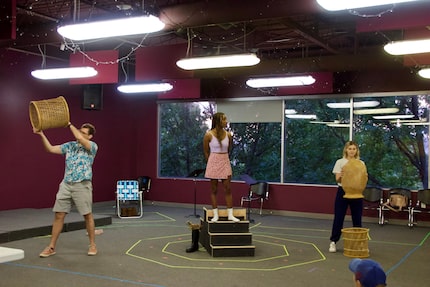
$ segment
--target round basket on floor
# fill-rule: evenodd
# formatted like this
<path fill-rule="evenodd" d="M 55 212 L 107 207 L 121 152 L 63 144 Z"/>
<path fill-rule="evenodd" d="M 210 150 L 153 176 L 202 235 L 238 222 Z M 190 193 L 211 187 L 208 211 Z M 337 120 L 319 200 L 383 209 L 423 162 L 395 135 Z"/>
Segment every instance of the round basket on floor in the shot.
<path fill-rule="evenodd" d="M 343 254 L 348 257 L 359 258 L 364 258 L 369 257 L 368 240 L 368 235 L 369 229 L 353 227 L 354 228 L 346 228 L 342 229 L 342 234 L 344 245 L 344 250 Z"/>
<path fill-rule="evenodd" d="M 51 128 L 66 127 L 70 121 L 70 117 L 68 105 L 64 97 L 60 96 L 55 98 L 37 101 L 31 101 L 29 107 L 29 114 L 31 123 L 34 128 L 39 131 L 49 129 Z"/>

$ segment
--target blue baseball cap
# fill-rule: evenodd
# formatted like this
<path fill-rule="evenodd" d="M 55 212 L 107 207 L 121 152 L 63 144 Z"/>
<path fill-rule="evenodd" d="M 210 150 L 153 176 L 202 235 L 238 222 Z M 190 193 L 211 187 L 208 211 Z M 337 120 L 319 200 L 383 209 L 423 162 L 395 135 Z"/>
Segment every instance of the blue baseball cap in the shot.
<path fill-rule="evenodd" d="M 352 259 L 349 265 L 349 269 L 355 274 L 356 281 L 358 279 L 363 287 L 375 287 L 379 285 L 386 285 L 386 275 L 380 264 L 373 260 L 369 259 Z"/>

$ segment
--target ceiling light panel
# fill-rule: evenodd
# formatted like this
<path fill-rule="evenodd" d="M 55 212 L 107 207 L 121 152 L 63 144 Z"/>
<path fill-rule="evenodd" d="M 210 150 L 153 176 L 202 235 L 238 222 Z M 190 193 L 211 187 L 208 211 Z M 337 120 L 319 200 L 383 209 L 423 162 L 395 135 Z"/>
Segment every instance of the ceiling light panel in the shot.
<path fill-rule="evenodd" d="M 244 54 L 222 55 L 203 57 L 184 58 L 179 60 L 176 62 L 177 66 L 185 70 L 195 70 L 204 69 L 221 68 L 232 67 L 253 66 L 258 64 L 261 60 L 253 53 L 248 53 Z"/>
<path fill-rule="evenodd" d="M 426 79 L 430 79 L 430 68 L 424 68 L 422 69 L 417 73 L 421 76 L 421 77 Z"/>
<path fill-rule="evenodd" d="M 249 86 L 253 88 L 277 87 L 296 86 L 301 86 L 312 85 L 317 80 L 311 76 L 290 76 L 286 77 L 277 77 L 259 78 L 255 78 L 247 80 L 246 83 Z"/>
<path fill-rule="evenodd" d="M 399 112 L 399 109 L 397 108 L 377 108 L 375 109 L 361 109 L 355 110 L 352 112 L 356 115 L 365 115 L 382 114 L 391 114 Z"/>
<path fill-rule="evenodd" d="M 142 34 L 156 32 L 161 30 L 164 28 L 165 24 L 158 19 L 160 18 L 150 15 L 146 16 L 134 17 L 111 20 L 74 24 L 62 26 L 57 29 L 57 32 L 64 37 L 73 40 L 78 41 L 121 36 Z"/>
<path fill-rule="evenodd" d="M 172 85 L 168 83 L 153 83 L 149 84 L 127 84 L 121 85 L 117 87 L 117 90 L 123 93 L 149 93 L 164 92 L 169 91 L 173 89 Z"/>
<path fill-rule="evenodd" d="M 285 116 L 290 119 L 315 119 L 313 120 L 317 119 L 317 116 L 313 114 L 290 114 Z"/>
<path fill-rule="evenodd" d="M 322 7 L 327 10 L 332 11 L 347 10 L 361 8 L 379 6 L 407 2 L 413 2 L 419 0 L 336 0 L 317 0 L 317 3 Z"/>
<path fill-rule="evenodd" d="M 361 101 L 359 102 L 353 102 L 353 107 L 356 108 L 360 108 L 375 107 L 379 105 L 380 103 L 377 101 Z M 351 106 L 352 105 L 348 102 L 344 102 L 340 103 L 327 103 L 327 106 L 330 108 L 336 109 L 343 108 L 350 108 Z"/>
<path fill-rule="evenodd" d="M 413 118 L 414 116 L 415 115 L 410 115 L 401 114 L 397 115 L 389 115 L 377 116 L 373 116 L 374 119 L 386 120 L 389 119 L 404 119 Z"/>
<path fill-rule="evenodd" d="M 388 53 L 392 55 L 404 55 L 415 54 L 426 53 L 430 52 L 430 39 L 422 39 L 420 40 L 416 40 L 398 41 L 389 43 L 384 46 L 384 50 Z"/>
<path fill-rule="evenodd" d="M 66 68 L 43 69 L 31 71 L 31 75 L 34 77 L 43 80 L 67 79 L 69 79 L 94 77 L 99 73 L 92 67 L 68 67 Z"/>

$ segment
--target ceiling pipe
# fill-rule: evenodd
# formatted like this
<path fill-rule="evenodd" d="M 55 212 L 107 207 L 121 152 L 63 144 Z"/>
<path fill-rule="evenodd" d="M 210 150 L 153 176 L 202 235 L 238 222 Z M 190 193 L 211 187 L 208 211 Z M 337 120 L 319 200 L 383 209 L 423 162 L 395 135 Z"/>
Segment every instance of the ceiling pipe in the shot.
<path fill-rule="evenodd" d="M 200 27 L 210 25 L 225 23 L 234 23 L 273 18 L 287 18 L 285 17 L 301 14 L 313 14 L 324 11 L 314 0 L 304 0 L 300 1 L 290 0 L 277 0 L 271 1 L 269 5 L 264 1 L 234 0 L 220 0 L 218 1 L 201 1 L 190 3 L 177 4 L 169 6 L 160 7 L 159 17 L 166 25 L 164 31 L 173 31 L 189 27 Z M 39 13 L 34 15 L 52 21 L 52 23 L 41 26 L 31 27 L 21 35 L 17 39 L 14 43 L 15 46 L 35 45 L 47 43 L 60 42 L 61 38 L 56 32 L 59 19 L 52 18 Z M 29 13 L 31 12 L 21 7 L 20 6 L 19 13 Z M 227 14 L 224 7 L 229 7 L 229 11 Z M 54 33 L 47 33 L 47 31 L 54 31 Z"/>
<path fill-rule="evenodd" d="M 179 4 L 170 6 L 161 7 L 159 17 L 166 25 L 166 29 L 176 29 L 182 27 L 195 27 L 204 26 L 212 24 L 241 22 L 274 18 L 284 18 L 295 15 L 304 14 L 315 14 L 325 11 L 313 0 L 303 0 L 299 1 L 293 0 L 272 0 L 268 5 L 267 1 L 232 0 L 220 0 L 218 1 L 201 1 L 190 3 Z M 228 6 L 228 13 L 225 11 Z"/>

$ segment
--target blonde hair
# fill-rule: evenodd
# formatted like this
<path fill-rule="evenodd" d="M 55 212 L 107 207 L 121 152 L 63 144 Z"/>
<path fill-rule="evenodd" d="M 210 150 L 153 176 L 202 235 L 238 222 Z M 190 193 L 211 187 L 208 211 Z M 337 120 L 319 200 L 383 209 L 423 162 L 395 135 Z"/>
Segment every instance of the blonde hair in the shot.
<path fill-rule="evenodd" d="M 360 152 L 359 147 L 357 143 L 353 141 L 347 141 L 344 147 L 343 152 L 343 157 L 346 158 L 347 158 L 348 154 L 347 155 L 347 150 L 349 146 L 354 145 L 356 147 L 357 151 L 354 157 L 357 159 L 360 159 Z"/>

